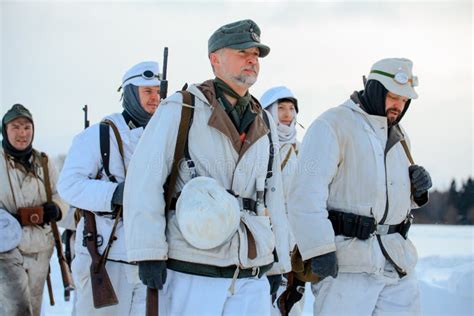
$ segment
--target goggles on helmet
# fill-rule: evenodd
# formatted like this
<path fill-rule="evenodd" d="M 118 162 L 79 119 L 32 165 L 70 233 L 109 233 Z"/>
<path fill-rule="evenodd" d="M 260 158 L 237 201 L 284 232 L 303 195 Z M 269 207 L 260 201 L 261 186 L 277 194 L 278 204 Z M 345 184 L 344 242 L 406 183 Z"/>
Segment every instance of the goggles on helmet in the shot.
<path fill-rule="evenodd" d="M 413 87 L 417 86 L 418 84 L 418 79 L 416 76 L 412 76 L 412 78 L 409 78 L 408 74 L 402 71 L 400 71 L 395 74 L 391 74 L 383 71 L 377 70 L 372 70 L 371 73 L 379 74 L 388 77 L 392 78 L 393 80 L 399 84 L 400 84 L 404 85 L 408 83 Z"/>
<path fill-rule="evenodd" d="M 160 78 L 159 74 L 155 74 L 153 71 L 149 70 L 145 70 L 143 73 L 136 75 L 130 77 L 124 80 L 122 84 L 117 90 L 119 93 L 122 88 L 123 84 L 129 80 L 140 77 L 146 80 L 151 80 L 155 78 L 158 78 L 156 79 L 160 80 Z"/>

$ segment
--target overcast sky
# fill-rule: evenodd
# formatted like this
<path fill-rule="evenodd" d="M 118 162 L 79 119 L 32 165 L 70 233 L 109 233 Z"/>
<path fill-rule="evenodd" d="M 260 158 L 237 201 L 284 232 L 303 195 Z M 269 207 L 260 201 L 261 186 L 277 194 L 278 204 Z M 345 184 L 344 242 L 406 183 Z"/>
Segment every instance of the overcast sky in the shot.
<path fill-rule="evenodd" d="M 217 2 L 107 1 L 98 2 L 68 1 L 0 1 L 1 60 L 0 95 L 1 116 L 15 103 L 22 103 L 30 109 L 35 119 L 35 147 L 54 155 L 67 152 L 73 137 L 83 129 L 83 105 L 88 103 L 91 123 L 98 122 L 105 115 L 122 110 L 117 90 L 124 72 L 135 63 L 146 60 L 162 61 L 163 47 L 169 46 L 168 78 L 170 94 L 186 83 L 200 82 L 213 77 L 207 55 L 207 41 L 212 32 L 223 24 L 246 18 L 255 20 L 262 30 L 261 41 L 271 47 L 271 54 L 262 60 L 259 80 L 250 90 L 258 99 L 266 89 L 276 85 L 287 85 L 299 99 L 299 121 L 306 127 L 325 110 L 343 103 L 353 91 L 362 89 L 362 75 L 367 74 L 374 62 L 385 57 L 407 57 L 414 61 L 414 74 L 419 77 L 418 99 L 413 101 L 402 123 L 411 139 L 413 157 L 417 163 L 424 166 L 431 172 L 435 188 L 446 189 L 453 177 L 460 182 L 473 175 L 473 1 L 399 2 L 370 1 L 322 2 L 283 2 L 221 1 Z M 299 139 L 303 138 L 304 130 L 299 130 Z"/>

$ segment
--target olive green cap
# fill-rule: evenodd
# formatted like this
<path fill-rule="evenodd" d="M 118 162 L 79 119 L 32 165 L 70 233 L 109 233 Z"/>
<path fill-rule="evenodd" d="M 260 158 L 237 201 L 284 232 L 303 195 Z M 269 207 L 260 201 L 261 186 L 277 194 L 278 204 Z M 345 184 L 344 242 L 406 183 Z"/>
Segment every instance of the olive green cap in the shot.
<path fill-rule="evenodd" d="M 212 34 L 208 41 L 208 52 L 209 54 L 221 48 L 244 49 L 255 47 L 259 49 L 260 53 L 260 57 L 264 57 L 268 55 L 270 51 L 270 48 L 260 42 L 260 36 L 261 32 L 259 27 L 253 20 L 248 19 L 235 22 L 222 26 Z"/>
<path fill-rule="evenodd" d="M 33 124 L 33 118 L 30 111 L 27 108 L 20 104 L 14 104 L 11 109 L 7 111 L 3 118 L 2 123 L 5 125 L 10 122 L 18 118 L 22 117 L 26 118 L 32 122 Z"/>

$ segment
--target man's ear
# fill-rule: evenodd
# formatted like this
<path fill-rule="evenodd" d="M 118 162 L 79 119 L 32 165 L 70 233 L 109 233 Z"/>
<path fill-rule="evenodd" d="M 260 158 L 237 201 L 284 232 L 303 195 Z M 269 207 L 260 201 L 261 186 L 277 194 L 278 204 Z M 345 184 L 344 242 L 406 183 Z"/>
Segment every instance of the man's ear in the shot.
<path fill-rule="evenodd" d="M 210 61 L 212 66 L 218 65 L 220 62 L 219 55 L 217 53 L 213 52 L 214 53 L 210 53 L 209 56 Z"/>

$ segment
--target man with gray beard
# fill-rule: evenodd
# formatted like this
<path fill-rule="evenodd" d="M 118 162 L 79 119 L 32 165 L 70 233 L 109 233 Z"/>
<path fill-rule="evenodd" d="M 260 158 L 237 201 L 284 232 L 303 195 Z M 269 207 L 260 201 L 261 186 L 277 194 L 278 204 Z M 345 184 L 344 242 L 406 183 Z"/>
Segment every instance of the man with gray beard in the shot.
<path fill-rule="evenodd" d="M 140 280 L 150 288 L 159 290 L 159 314 L 164 315 L 270 315 L 270 284 L 264 273 L 271 271 L 273 276 L 290 271 L 288 228 L 285 212 L 279 156 L 272 153 L 279 140 L 275 124 L 248 90 L 256 82 L 259 71 L 259 59 L 269 54 L 270 48 L 260 42 L 260 29 L 252 20 L 244 20 L 222 26 L 212 34 L 208 42 L 208 56 L 216 78 L 195 85 L 164 100 L 151 120 L 131 161 L 124 194 L 125 232 L 128 260 L 138 261 Z M 193 112 L 185 143 L 184 158 L 176 158 L 179 163 L 176 186 L 167 181 L 171 172 L 177 143 L 179 127 L 185 112 L 191 105 Z M 174 190 L 174 200 L 166 204 L 163 187 Z"/>

